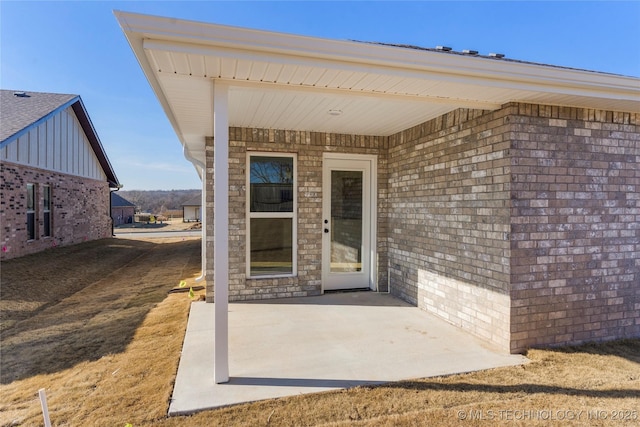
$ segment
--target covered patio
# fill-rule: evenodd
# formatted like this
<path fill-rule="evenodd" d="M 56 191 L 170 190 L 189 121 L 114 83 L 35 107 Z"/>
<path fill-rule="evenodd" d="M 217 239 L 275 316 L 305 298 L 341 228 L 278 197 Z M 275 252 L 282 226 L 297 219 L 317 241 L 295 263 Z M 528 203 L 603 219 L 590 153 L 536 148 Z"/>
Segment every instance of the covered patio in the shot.
<path fill-rule="evenodd" d="M 170 415 L 188 414 L 201 410 L 260 400 L 417 378 L 445 375 L 526 363 L 527 359 L 521 355 L 509 355 L 489 346 L 481 340 L 421 310 L 387 294 L 371 292 L 329 293 L 318 297 L 293 298 L 229 304 L 229 360 L 231 376 L 228 383 L 216 384 L 211 356 L 214 352 L 214 305 L 198 302 L 192 304 L 184 345 L 169 411 Z"/>
<path fill-rule="evenodd" d="M 479 354 L 470 357 L 470 342 L 486 352 L 480 342 L 514 354 L 532 347 L 637 336 L 640 326 L 633 297 L 638 290 L 637 259 L 637 150 L 640 97 L 638 78 L 521 61 L 495 54 L 368 42 L 340 41 L 121 12 L 115 14 L 146 77 L 202 181 L 203 207 L 202 276 L 209 305 L 195 304 L 171 413 L 176 413 L 287 394 L 487 368 Z M 319 297 L 329 290 L 369 289 L 371 298 L 392 298 L 375 292 L 386 291 L 406 302 L 350 304 L 331 303 L 333 295 Z M 491 360 L 514 360 L 488 352 Z M 435 323 L 441 339 L 430 340 Z M 272 304 L 264 300 L 287 297 L 292 299 Z"/>

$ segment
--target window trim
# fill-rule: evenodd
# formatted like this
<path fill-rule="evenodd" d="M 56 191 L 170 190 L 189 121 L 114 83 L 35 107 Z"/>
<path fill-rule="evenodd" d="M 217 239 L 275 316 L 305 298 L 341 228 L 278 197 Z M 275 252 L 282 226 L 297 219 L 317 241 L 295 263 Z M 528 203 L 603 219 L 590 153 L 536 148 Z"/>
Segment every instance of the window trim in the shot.
<path fill-rule="evenodd" d="M 298 256 L 297 233 L 298 211 L 297 207 L 298 193 L 297 153 L 272 152 L 252 151 L 247 153 L 246 160 L 246 165 L 245 218 L 246 252 L 245 256 L 246 274 L 246 279 L 268 279 L 297 277 L 297 260 Z M 260 275 L 251 275 L 251 218 L 291 218 L 292 222 L 292 272 L 284 274 Z M 293 161 L 293 207 L 291 212 L 251 212 L 251 157 L 274 157 L 291 158 Z"/>

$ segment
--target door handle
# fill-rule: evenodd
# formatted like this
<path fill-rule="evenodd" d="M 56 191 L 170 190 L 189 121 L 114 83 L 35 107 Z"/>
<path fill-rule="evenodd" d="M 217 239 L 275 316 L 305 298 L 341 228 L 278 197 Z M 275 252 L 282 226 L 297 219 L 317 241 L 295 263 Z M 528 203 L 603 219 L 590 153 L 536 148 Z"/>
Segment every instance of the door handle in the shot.
<path fill-rule="evenodd" d="M 329 229 L 327 228 L 325 228 L 324 231 L 324 233 L 329 233 Z"/>

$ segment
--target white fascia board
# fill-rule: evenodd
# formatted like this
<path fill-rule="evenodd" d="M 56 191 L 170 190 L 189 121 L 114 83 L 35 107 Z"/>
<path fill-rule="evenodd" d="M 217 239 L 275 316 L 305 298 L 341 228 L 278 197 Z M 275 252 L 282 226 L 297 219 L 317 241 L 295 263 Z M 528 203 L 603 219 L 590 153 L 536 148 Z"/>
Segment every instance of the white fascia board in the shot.
<path fill-rule="evenodd" d="M 370 71 L 381 66 L 388 73 L 394 70 L 406 75 L 428 77 L 433 78 L 435 74 L 452 81 L 487 84 L 500 87 L 616 99 L 640 101 L 640 79 L 597 72 L 479 57 L 467 57 L 462 55 L 391 46 L 308 37 L 153 16 L 116 12 L 125 31 L 133 31 L 152 41 L 145 42 L 149 49 L 154 42 L 157 49 L 164 44 L 166 49 L 192 53 L 224 55 L 228 57 L 248 57 L 258 60 L 267 58 L 271 61 L 287 59 L 296 63 L 321 66 L 329 60 L 335 68 L 339 62 L 344 66 L 361 71 Z"/>

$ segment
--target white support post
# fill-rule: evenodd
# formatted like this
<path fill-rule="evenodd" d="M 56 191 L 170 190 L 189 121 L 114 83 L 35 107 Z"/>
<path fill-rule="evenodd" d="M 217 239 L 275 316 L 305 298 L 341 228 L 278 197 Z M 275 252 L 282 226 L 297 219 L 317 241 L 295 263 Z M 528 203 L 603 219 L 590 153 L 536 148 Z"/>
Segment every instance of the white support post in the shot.
<path fill-rule="evenodd" d="M 229 147 L 228 94 L 228 86 L 214 80 L 213 87 L 214 157 L 214 214 L 213 218 L 214 228 L 214 311 L 215 315 L 214 346 L 214 377 L 215 383 L 224 383 L 229 381 L 228 353 L 228 313 L 229 255 L 229 173 L 228 169 Z"/>

